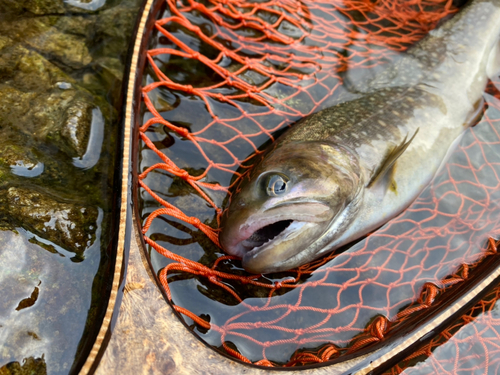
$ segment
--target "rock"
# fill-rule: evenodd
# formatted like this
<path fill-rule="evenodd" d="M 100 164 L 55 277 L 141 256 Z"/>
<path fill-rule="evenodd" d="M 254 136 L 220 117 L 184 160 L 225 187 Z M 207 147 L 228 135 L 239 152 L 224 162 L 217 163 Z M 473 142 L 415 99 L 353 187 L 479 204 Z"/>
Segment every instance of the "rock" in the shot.
<path fill-rule="evenodd" d="M 98 99 L 83 88 L 77 85 L 73 79 L 39 54 L 17 45 L 12 45 L 7 38 L 0 38 L 0 45 L 0 63 L 0 78 L 4 83 L 0 85 L 0 129 L 11 128 L 40 142 L 51 142 L 70 157 L 82 157 L 86 150 L 92 120 L 91 113 L 92 109 L 98 107 Z"/>
<path fill-rule="evenodd" d="M 10 187 L 3 198 L 3 205 L 11 218 L 24 228 L 66 250 L 74 253 L 81 254 L 92 245 L 95 239 L 97 226 L 98 210 L 93 207 L 85 207 L 78 204 L 60 201 L 45 194 L 19 187 Z"/>
<path fill-rule="evenodd" d="M 42 355 L 42 358 L 35 358 L 31 357 L 23 359 L 23 366 L 18 362 L 12 362 L 0 367 L 0 375 L 47 375 L 47 370 L 45 361 Z"/>
<path fill-rule="evenodd" d="M 79 36 L 85 38 L 88 42 L 92 42 L 93 35 L 95 34 L 95 30 L 96 14 L 91 16 L 63 16 L 57 17 L 56 21 L 52 25 L 62 32 Z"/>
<path fill-rule="evenodd" d="M 42 92 L 54 87 L 56 83 L 61 82 L 73 83 L 75 81 L 56 66 L 37 53 L 19 45 L 15 45 L 13 41 L 7 38 L 0 38 L 0 82 L 14 87 L 23 91 Z M 2 40 L 4 46 L 2 49 Z"/>
<path fill-rule="evenodd" d="M 21 13 L 24 9 L 22 0 L 0 0 L 0 15 L 4 15 Z M 0 21 L 1 23 L 1 18 Z"/>
<path fill-rule="evenodd" d="M 55 26 L 61 18 L 56 16 L 44 16 L 46 17 L 28 18 L 15 18 L 11 21 L 4 21 L 0 23 L 0 30 L 2 34 L 8 36 L 17 43 L 21 43 L 34 49 L 41 54 L 48 58 L 53 59 L 73 69 L 80 69 L 86 66 L 92 62 L 92 58 L 86 44 L 86 39 L 84 36 L 65 33 L 61 31 Z M 75 30 L 80 30 L 82 25 L 77 20 L 70 22 L 66 17 L 66 22 L 61 23 L 66 29 L 75 24 Z"/>
<path fill-rule="evenodd" d="M 66 110 L 60 133 L 61 137 L 65 142 L 63 143 L 70 146 L 70 151 L 67 153 L 75 153 L 79 156 L 82 157 L 85 153 L 89 137 L 90 129 L 90 125 L 92 122 L 92 113 L 93 105 L 87 101 L 75 98 Z"/>
<path fill-rule="evenodd" d="M 95 55 L 101 57 L 119 57 L 123 65 L 127 55 L 129 43 L 128 35 L 130 35 L 134 27 L 137 15 L 137 9 L 126 4 L 121 4 L 113 8 L 102 11 L 97 17 L 96 26 L 96 33 L 95 38 L 100 42 L 100 49 L 96 50 Z M 123 67 L 119 69 L 123 72 Z"/>
<path fill-rule="evenodd" d="M 11 143 L 1 144 L 5 142 L 0 142 L 0 146 L 2 150 L 0 154 L 0 184 L 6 181 L 9 174 L 12 174 L 23 177 L 38 177 L 44 172 L 44 163 L 40 162 L 34 154 L 29 148 L 24 147 Z"/>
<path fill-rule="evenodd" d="M 63 0 L 20 0 L 23 4 L 23 8 L 33 13 L 38 15 L 47 14 L 58 14 L 65 13 L 67 9 L 65 5 Z"/>
<path fill-rule="evenodd" d="M 95 0 L 0 0 L 0 12 L 19 14 L 25 11 L 28 11 L 36 15 L 58 14 L 73 13 L 94 13 L 99 10 L 105 9 L 113 5 L 117 1 Z"/>

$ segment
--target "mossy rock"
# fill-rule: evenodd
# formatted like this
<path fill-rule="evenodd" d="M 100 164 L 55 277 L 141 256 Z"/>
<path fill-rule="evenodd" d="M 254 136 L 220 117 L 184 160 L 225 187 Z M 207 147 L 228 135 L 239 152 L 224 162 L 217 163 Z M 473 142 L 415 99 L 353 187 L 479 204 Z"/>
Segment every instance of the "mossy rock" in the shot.
<path fill-rule="evenodd" d="M 95 207 L 87 207 L 71 202 L 63 202 L 58 198 L 52 197 L 48 194 L 25 188 L 17 187 L 10 187 L 3 195 L 2 201 L 3 215 L 8 216 L 13 220 L 17 221 L 20 226 L 61 247 L 68 251 L 81 254 L 92 245 L 96 238 L 98 211 Z"/>
<path fill-rule="evenodd" d="M 46 57 L 53 59 L 73 69 L 80 69 L 86 66 L 92 62 L 92 57 L 87 46 L 86 36 L 65 33 L 54 26 L 60 21 L 60 17 L 50 16 L 45 17 L 29 18 L 15 18 L 11 21 L 1 21 L 0 26 L 1 34 L 9 37 L 17 43 L 21 43 L 35 50 Z M 64 28 L 70 28 L 74 25 L 75 30 L 80 30 L 82 26 L 78 19 L 72 20 L 66 18 L 67 24 Z"/>
<path fill-rule="evenodd" d="M 47 371 L 46 364 L 44 358 L 37 358 L 29 357 L 29 358 L 24 359 L 22 366 L 19 362 L 12 362 L 0 367 L 0 375 L 46 375 Z"/>

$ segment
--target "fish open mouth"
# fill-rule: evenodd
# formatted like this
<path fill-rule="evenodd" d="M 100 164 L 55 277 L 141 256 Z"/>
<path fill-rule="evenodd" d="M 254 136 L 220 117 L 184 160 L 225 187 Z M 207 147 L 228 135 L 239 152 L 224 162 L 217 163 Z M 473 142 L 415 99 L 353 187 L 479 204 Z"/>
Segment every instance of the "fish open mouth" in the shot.
<path fill-rule="evenodd" d="M 235 215 L 230 222 L 225 222 L 223 231 L 220 237 L 220 243 L 226 252 L 241 258 L 243 266 L 247 271 L 257 273 L 272 271 L 276 264 L 280 264 L 305 249 L 311 243 L 322 234 L 333 216 L 333 211 L 325 204 L 318 202 L 293 203 L 282 205 L 251 215 L 242 210 L 240 215 Z"/>
<path fill-rule="evenodd" d="M 255 248 L 258 248 L 277 237 L 281 233 L 288 227 L 289 227 L 293 220 L 283 220 L 265 226 L 257 230 L 248 238 L 241 243 L 244 248 L 249 251 Z"/>

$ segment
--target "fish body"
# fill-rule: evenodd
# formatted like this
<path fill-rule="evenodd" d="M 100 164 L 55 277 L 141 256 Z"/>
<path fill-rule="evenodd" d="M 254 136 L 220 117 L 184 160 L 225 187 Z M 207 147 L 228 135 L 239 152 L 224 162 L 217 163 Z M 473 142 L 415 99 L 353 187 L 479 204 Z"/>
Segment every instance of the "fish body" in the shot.
<path fill-rule="evenodd" d="M 311 261 L 374 230 L 406 208 L 429 183 L 445 160 L 449 151 L 481 111 L 483 94 L 488 78 L 498 72 L 498 43 L 500 32 L 500 0 L 475 0 L 413 47 L 392 66 L 377 76 L 356 99 L 339 104 L 303 118 L 274 142 L 270 149 L 243 180 L 222 219 L 220 241 L 226 252 L 241 257 L 244 268 L 250 272 L 265 273 L 287 270 Z"/>

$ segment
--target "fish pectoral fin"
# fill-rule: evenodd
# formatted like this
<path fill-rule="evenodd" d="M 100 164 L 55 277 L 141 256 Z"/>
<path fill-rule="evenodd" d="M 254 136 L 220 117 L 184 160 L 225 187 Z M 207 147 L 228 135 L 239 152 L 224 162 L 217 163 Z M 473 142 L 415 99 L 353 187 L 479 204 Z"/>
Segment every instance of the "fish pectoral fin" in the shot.
<path fill-rule="evenodd" d="M 387 155 L 371 177 L 370 180 L 366 186 L 368 188 L 372 187 L 376 182 L 381 180 L 384 175 L 392 168 L 394 164 L 397 160 L 405 151 L 418 133 L 419 129 L 418 127 L 417 129 L 411 138 L 407 141 L 408 135 L 406 136 L 400 144 L 392 149 Z"/>

